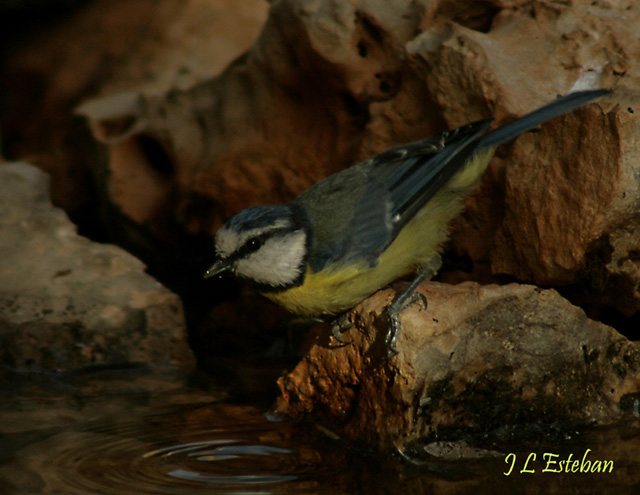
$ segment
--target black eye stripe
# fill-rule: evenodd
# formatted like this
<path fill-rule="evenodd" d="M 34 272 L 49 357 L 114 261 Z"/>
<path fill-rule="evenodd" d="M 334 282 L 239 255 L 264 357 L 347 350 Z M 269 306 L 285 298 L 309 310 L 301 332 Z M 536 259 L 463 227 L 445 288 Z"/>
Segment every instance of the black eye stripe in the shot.
<path fill-rule="evenodd" d="M 257 251 L 261 247 L 263 246 L 267 239 L 271 238 L 275 231 L 272 231 L 249 238 L 237 251 L 246 254 Z"/>
<path fill-rule="evenodd" d="M 250 238 L 239 248 L 227 258 L 231 262 L 247 257 L 250 254 L 260 249 L 268 239 L 281 235 L 294 232 L 300 229 L 293 230 L 286 228 L 281 228 L 268 231 Z"/>

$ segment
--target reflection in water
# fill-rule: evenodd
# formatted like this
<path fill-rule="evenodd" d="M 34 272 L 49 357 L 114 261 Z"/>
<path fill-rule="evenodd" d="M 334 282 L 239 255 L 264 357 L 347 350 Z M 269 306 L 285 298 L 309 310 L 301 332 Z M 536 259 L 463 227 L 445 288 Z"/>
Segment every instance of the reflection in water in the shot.
<path fill-rule="evenodd" d="M 279 457 L 288 456 L 294 454 L 293 450 L 265 445 L 249 445 L 241 444 L 236 440 L 211 440 L 167 447 L 146 454 L 142 457 L 148 458 L 156 456 L 166 458 L 173 456 L 178 458 L 173 462 L 185 466 L 170 470 L 167 474 L 178 479 L 218 484 L 253 484 L 278 483 L 296 480 L 299 476 L 293 475 L 276 474 L 282 461 Z M 271 472 L 275 474 L 221 474 L 220 471 L 225 472 L 229 470 L 228 466 L 219 465 L 225 461 L 243 461 L 260 467 L 261 471 Z M 216 466 L 211 467 L 216 470 L 216 474 L 205 474 L 190 467 L 194 460 L 199 462 L 195 469 L 202 469 L 200 462 L 217 462 Z"/>
<path fill-rule="evenodd" d="M 346 452 L 316 432 L 297 427 L 290 423 L 269 421 L 262 412 L 251 406 L 233 405 L 215 401 L 216 392 L 209 392 L 186 386 L 172 373 L 149 373 L 133 371 L 80 377 L 38 376 L 1 395 L 0 408 L 0 493 L 4 495 L 29 493 L 82 495 L 95 494 L 117 494 L 272 493 L 318 493 L 329 487 L 348 493 L 352 490 L 349 480 L 337 474 L 355 464 L 344 456 Z"/>
<path fill-rule="evenodd" d="M 0 495 L 189 494 L 382 494 L 462 493 L 466 494 L 525 493 L 603 493 L 614 487 L 617 493 L 636 493 L 640 477 L 640 438 L 637 428 L 600 430 L 570 443 L 553 446 L 537 444 L 521 446 L 513 474 L 506 477 L 505 448 L 493 445 L 489 456 L 482 457 L 483 450 L 471 449 L 460 443 L 437 442 L 424 449 L 419 467 L 403 461 L 400 456 L 381 458 L 354 449 L 320 434 L 319 430 L 285 422 L 268 421 L 262 411 L 254 407 L 222 402 L 223 393 L 188 386 L 171 372 L 126 371 L 73 376 L 12 375 L 3 382 L 13 384 L 0 392 Z M 615 459 L 616 468 L 607 475 L 544 474 L 541 462 L 543 452 L 578 455 L 591 447 L 594 457 Z M 537 452 L 536 473 L 519 473 L 528 452 Z M 477 457 L 463 461 L 439 455 L 437 451 L 456 452 L 462 446 L 462 452 L 475 452 Z"/>
<path fill-rule="evenodd" d="M 137 493 L 188 493 L 210 492 L 214 489 L 229 493 L 245 493 L 248 485 L 273 488 L 282 483 L 305 486 L 310 475 L 319 480 L 326 467 L 318 452 L 292 438 L 290 425 L 283 423 L 269 423 L 260 414 L 247 408 L 222 405 L 206 405 L 193 409 L 143 417 L 138 420 L 91 428 L 81 431 L 60 433 L 51 437 L 37 446 L 38 453 L 32 448 L 28 449 L 29 462 L 35 471 L 41 475 L 49 488 L 64 489 L 74 488 L 76 493 L 90 493 L 108 488 L 110 494 L 129 494 L 134 486 Z M 272 489 L 253 493 L 272 493 Z"/>

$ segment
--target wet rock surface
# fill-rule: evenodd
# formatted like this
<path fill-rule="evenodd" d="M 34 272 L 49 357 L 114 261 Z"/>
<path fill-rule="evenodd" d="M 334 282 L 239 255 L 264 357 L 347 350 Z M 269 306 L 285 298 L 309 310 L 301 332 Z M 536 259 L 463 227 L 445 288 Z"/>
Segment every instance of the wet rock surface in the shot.
<path fill-rule="evenodd" d="M 351 440 L 358 439 L 378 448 L 403 450 L 435 441 L 469 439 L 479 432 L 487 435 L 511 430 L 548 431 L 555 425 L 605 425 L 636 416 L 640 390 L 640 347 L 624 338 L 611 328 L 588 319 L 582 310 L 572 305 L 556 292 L 525 285 L 485 286 L 469 283 L 453 286 L 431 282 L 419 288 L 428 300 L 428 310 L 414 305 L 404 311 L 395 356 L 387 358 L 385 339 L 387 330 L 386 316 L 379 313 L 395 294 L 392 290 L 381 291 L 357 306 L 351 314 L 355 326 L 341 335 L 348 344 L 342 346 L 327 339 L 327 328 L 321 327 L 315 331 L 308 354 L 294 370 L 280 379 L 281 397 L 276 408 L 279 412 L 295 416 L 309 414 Z"/>
<path fill-rule="evenodd" d="M 0 363 L 18 369 L 46 369 L 69 370 L 91 366 L 158 365 L 172 365 L 188 368 L 193 365 L 193 358 L 187 344 L 185 323 L 180 299 L 144 272 L 144 266 L 140 261 L 116 246 L 99 244 L 77 235 L 76 230 L 63 211 L 52 206 L 48 193 L 48 177 L 38 169 L 26 163 L 5 163 L 0 165 L 0 315 Z"/>
<path fill-rule="evenodd" d="M 529 445 L 508 446 L 488 458 L 456 457 L 464 448 L 447 441 L 428 446 L 420 459 L 413 457 L 414 464 L 408 464 L 403 457 L 345 448 L 345 442 L 334 442 L 308 423 L 268 421 L 262 408 L 233 404 L 224 401 L 224 392 L 210 386 L 199 388 L 181 374 L 167 369 L 151 372 L 139 370 L 97 370 L 74 374 L 20 373 L 20 378 L 0 371 L 2 379 L 13 378 L 8 387 L 0 387 L 0 490 L 3 495 L 47 494 L 60 493 L 76 495 L 151 493 L 155 495 L 196 494 L 243 494 L 269 491 L 282 495 L 308 493 L 333 493 L 355 495 L 420 495 L 434 493 L 486 495 L 521 492 L 524 485 L 528 494 L 569 493 L 590 494 L 614 493 L 635 495 L 640 477 L 640 431 L 630 425 L 596 430 L 555 443 L 542 435 Z M 605 473 L 545 472 L 545 454 L 556 455 L 555 460 L 582 459 L 586 452 L 589 462 L 613 460 L 614 470 Z M 520 474 L 528 458 L 529 474 Z"/>

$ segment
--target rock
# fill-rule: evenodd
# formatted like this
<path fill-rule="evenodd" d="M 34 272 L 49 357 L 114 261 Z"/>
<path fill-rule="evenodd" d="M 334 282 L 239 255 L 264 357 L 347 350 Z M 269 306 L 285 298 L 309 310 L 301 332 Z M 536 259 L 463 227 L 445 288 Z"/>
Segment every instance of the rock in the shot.
<path fill-rule="evenodd" d="M 508 3 L 369 1 L 354 2 L 283 0 L 272 4 L 268 20 L 255 46 L 218 76 L 187 89 L 176 88 L 163 95 L 128 94 L 87 102 L 78 111 L 87 118 L 95 137 L 109 150 L 109 163 L 97 173 L 107 201 L 139 227 L 148 226 L 155 236 L 180 247 L 185 244 L 177 233 L 210 237 L 227 217 L 251 205 L 289 201 L 311 184 L 383 149 L 492 115 L 501 124 L 574 89 L 616 87 L 614 95 L 551 122 L 501 148 L 476 193 L 469 198 L 466 213 L 454 223 L 450 253 L 471 261 L 462 278 L 487 282 L 506 277 L 547 286 L 567 287 L 565 292 L 595 312 L 608 306 L 628 316 L 640 310 L 640 270 L 633 246 L 638 245 L 638 219 L 633 206 L 640 200 L 636 181 L 639 92 L 640 76 L 640 45 L 635 26 L 640 25 L 640 10 L 607 2 L 555 4 L 544 2 Z M 135 237 L 130 230 L 122 230 L 122 217 L 108 220 L 125 240 Z M 456 266 L 445 263 L 442 280 L 459 279 Z M 206 265 L 212 256 L 203 242 L 200 265 Z M 137 184 L 146 184 L 143 196 Z"/>
<path fill-rule="evenodd" d="M 640 309 L 639 275 L 634 246 L 640 243 L 639 219 L 635 206 L 640 198 L 636 176 L 638 151 L 637 136 L 640 131 L 640 122 L 633 112 L 633 108 L 640 108 L 640 93 L 626 91 L 621 88 L 615 94 L 616 106 L 612 108 L 603 103 L 604 112 L 596 106 L 589 106 L 552 121 L 541 133 L 523 135 L 509 147 L 510 157 L 508 163 L 499 158 L 495 162 L 501 169 L 504 191 L 500 197 L 491 197 L 492 187 L 479 190 L 466 213 L 454 223 L 457 228 L 454 240 L 459 255 L 466 255 L 486 265 L 492 275 L 509 275 L 521 281 L 532 282 L 539 285 L 561 287 L 572 286 L 577 300 L 587 307 L 611 306 L 629 317 Z M 502 216 L 496 222 L 496 214 L 500 211 Z M 478 222 L 488 222 L 485 226 L 478 226 Z M 484 235 L 488 230 L 493 231 L 491 236 Z"/>
<path fill-rule="evenodd" d="M 193 366 L 193 358 L 187 344 L 181 300 L 145 273 L 143 263 L 116 246 L 94 243 L 78 235 L 74 226 L 61 210 L 52 206 L 48 196 L 48 177 L 42 172 L 27 163 L 0 163 L 0 303 L 0 363 L 18 369 L 46 369 L 69 370 L 92 366 L 122 366 L 134 364 L 148 366 L 174 365 L 187 368 Z"/>
<path fill-rule="evenodd" d="M 246 0 L 240 3 L 229 0 L 175 0 L 167 2 L 152 2 L 65 0 L 58 10 L 85 3 L 73 14 L 52 23 L 49 11 L 56 10 L 51 2 L 14 2 L 7 9 L 24 10 L 22 20 L 31 19 L 31 25 L 13 27 L 20 36 L 13 35 L 4 65 L 2 86 L 3 112 L 0 119 L 4 150 L 12 159 L 28 159 L 51 174 L 53 203 L 81 214 L 91 196 L 85 198 L 87 189 L 85 147 L 90 141 L 88 133 L 80 132 L 72 110 L 86 98 L 123 91 L 137 91 L 147 94 L 162 94 L 173 87 L 186 88 L 217 75 L 254 42 L 266 17 L 268 3 L 264 0 Z M 52 162 L 47 155 L 55 150 L 56 159 Z M 33 19 L 46 19 L 47 22 L 33 23 Z M 86 204 L 79 204 L 79 196 Z"/>
<path fill-rule="evenodd" d="M 292 372 L 282 377 L 278 382 L 281 392 L 275 411 L 292 416 L 309 415 L 347 439 L 358 439 L 377 449 L 403 451 L 421 444 L 428 450 L 439 446 L 436 442 L 463 441 L 476 433 L 484 434 L 518 428 L 549 427 L 560 424 L 570 427 L 611 424 L 637 415 L 640 387 L 640 346 L 627 340 L 611 328 L 587 318 L 582 310 L 572 305 L 553 290 L 543 290 L 529 285 L 483 286 L 470 282 L 454 286 L 429 281 L 419 288 L 428 300 L 428 310 L 414 304 L 401 314 L 402 328 L 397 345 L 397 355 L 386 359 L 386 318 L 380 311 L 394 296 L 394 290 L 380 291 L 350 312 L 355 325 L 341 336 L 348 345 L 329 345 L 326 327 L 318 328 L 312 336 L 309 352 Z"/>

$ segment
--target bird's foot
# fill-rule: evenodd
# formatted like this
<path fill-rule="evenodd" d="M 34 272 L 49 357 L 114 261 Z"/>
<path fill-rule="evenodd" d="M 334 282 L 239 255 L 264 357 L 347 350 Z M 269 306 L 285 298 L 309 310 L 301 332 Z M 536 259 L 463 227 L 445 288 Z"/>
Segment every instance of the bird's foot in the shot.
<path fill-rule="evenodd" d="M 387 353 L 388 359 L 394 356 L 398 353 L 396 347 L 398 336 L 401 330 L 401 323 L 400 314 L 411 305 L 420 304 L 420 311 L 427 310 L 428 304 L 427 297 L 423 294 L 412 290 L 411 292 L 406 291 L 399 296 L 388 308 L 386 312 L 388 320 L 388 326 L 386 338 Z"/>
<path fill-rule="evenodd" d="M 342 334 L 348 330 L 353 327 L 354 323 L 350 317 L 350 315 L 348 312 L 340 315 L 334 318 L 331 323 L 331 336 L 342 346 L 346 345 L 349 343 L 342 339 Z"/>

